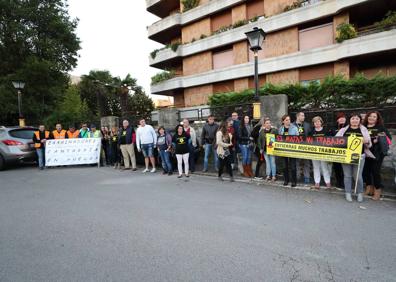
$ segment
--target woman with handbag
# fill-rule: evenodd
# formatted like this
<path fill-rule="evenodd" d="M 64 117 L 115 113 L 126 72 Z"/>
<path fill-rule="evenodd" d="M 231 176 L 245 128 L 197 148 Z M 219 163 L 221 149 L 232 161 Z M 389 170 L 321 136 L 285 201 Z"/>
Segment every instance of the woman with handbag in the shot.
<path fill-rule="evenodd" d="M 164 127 L 160 126 L 158 129 L 157 146 L 159 154 L 161 159 L 161 163 L 163 168 L 163 175 L 167 175 L 165 174 L 171 175 L 173 174 L 173 170 L 171 161 L 170 160 L 170 153 L 172 146 L 172 136 L 168 133 L 166 132 Z"/>
<path fill-rule="evenodd" d="M 376 159 L 367 159 L 364 166 L 363 175 L 364 182 L 366 183 L 366 190 L 364 194 L 367 195 L 373 196 L 372 199 L 376 201 L 380 199 L 383 187 L 380 170 L 381 170 L 382 163 L 384 158 L 387 154 L 388 149 L 391 142 L 391 135 L 388 130 L 384 126 L 382 117 L 378 111 L 371 111 L 367 113 L 363 122 L 363 125 L 367 127 L 373 145 L 370 149 Z"/>
<path fill-rule="evenodd" d="M 230 181 L 232 182 L 234 181 L 232 167 L 231 168 L 232 159 L 232 155 L 230 149 L 232 146 L 232 134 L 228 132 L 228 121 L 223 121 L 220 126 L 216 134 L 216 143 L 217 147 L 216 151 L 218 156 L 219 161 L 218 180 L 223 181 L 222 175 L 223 173 L 224 167 L 226 167 L 230 176 Z"/>
<path fill-rule="evenodd" d="M 243 173 L 244 177 L 253 177 L 253 173 L 251 165 L 252 161 L 252 149 L 251 151 L 252 144 L 252 140 L 253 138 L 251 136 L 252 128 L 250 124 L 250 120 L 249 116 L 245 116 L 240 126 L 239 133 L 238 142 L 242 157 Z"/>

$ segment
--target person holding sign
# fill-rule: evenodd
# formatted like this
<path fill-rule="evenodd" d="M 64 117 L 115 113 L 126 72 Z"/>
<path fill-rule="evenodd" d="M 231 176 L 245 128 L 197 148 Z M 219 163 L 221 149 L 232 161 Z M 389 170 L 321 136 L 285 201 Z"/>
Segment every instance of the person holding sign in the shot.
<path fill-rule="evenodd" d="M 310 123 L 306 122 L 305 120 L 305 116 L 304 112 L 298 112 L 296 115 L 296 121 L 292 124 L 297 127 L 299 135 L 307 137 L 311 130 L 311 128 Z M 296 163 L 298 174 L 299 177 L 300 173 L 301 165 L 303 168 L 304 182 L 306 185 L 310 184 L 310 161 L 306 159 L 296 159 Z"/>
<path fill-rule="evenodd" d="M 380 199 L 383 186 L 380 172 L 383 160 L 386 155 L 390 145 L 391 141 L 391 135 L 388 130 L 384 127 L 383 120 L 379 112 L 377 111 L 369 111 L 366 116 L 363 123 L 367 128 L 371 138 L 373 145 L 369 150 L 375 155 L 375 159 L 370 158 L 365 161 L 363 172 L 363 178 L 366 185 L 366 190 L 365 195 L 373 195 L 372 200 L 378 200 Z"/>
<path fill-rule="evenodd" d="M 297 177 L 296 160 L 297 159 L 293 158 L 284 157 L 284 186 L 288 185 L 291 178 L 291 187 L 296 187 Z M 282 125 L 279 129 L 279 135 L 288 136 L 298 136 L 299 134 L 298 129 L 295 125 L 291 124 L 291 120 L 289 115 L 284 115 L 281 120 L 282 120 Z M 291 175 L 289 174 L 289 170 L 291 170 Z"/>
<path fill-rule="evenodd" d="M 54 139 L 64 139 L 68 138 L 68 136 L 66 130 L 62 129 L 62 125 L 58 123 L 55 127 L 57 127 L 55 128 L 57 129 L 52 131 L 52 136 L 53 134 Z"/>
<path fill-rule="evenodd" d="M 53 139 L 52 133 L 46 130 L 44 125 L 39 125 L 39 130 L 34 132 L 33 137 L 34 147 L 35 147 L 38 159 L 39 169 L 43 170 L 45 166 L 45 149 L 46 141 L 50 139 Z"/>
<path fill-rule="evenodd" d="M 327 188 L 331 188 L 330 179 L 330 170 L 327 161 L 312 160 L 313 168 L 314 179 L 315 183 L 314 188 L 316 189 L 320 189 L 320 184 L 321 176 L 322 174 Z M 317 116 L 312 119 L 313 126 L 314 126 L 309 135 L 314 137 L 318 137 L 329 136 L 328 131 L 325 130 L 323 126 L 323 120 L 321 117 Z"/>
<path fill-rule="evenodd" d="M 67 138 L 69 139 L 78 138 L 79 134 L 79 130 L 76 130 L 75 125 L 71 125 L 70 124 L 69 129 L 67 132 Z"/>
<path fill-rule="evenodd" d="M 275 181 L 276 179 L 276 166 L 275 157 L 276 156 L 267 154 L 267 134 L 275 134 L 277 133 L 276 129 L 272 127 L 270 118 L 264 118 L 263 122 L 262 123 L 262 127 L 259 134 L 257 145 L 260 151 L 260 155 L 263 155 L 266 163 L 266 180 L 268 181 L 270 180 Z M 256 177 L 258 177 L 259 170 L 259 166 L 258 166 L 260 162 L 258 162 L 256 169 Z"/>
<path fill-rule="evenodd" d="M 88 123 L 84 123 L 83 122 L 82 127 L 79 131 L 78 139 L 79 138 L 89 138 L 90 134 L 87 124 Z"/>
<path fill-rule="evenodd" d="M 363 199 L 363 181 L 362 174 L 366 156 L 367 157 L 375 158 L 369 149 L 372 145 L 369 133 L 366 127 L 361 124 L 361 116 L 356 113 L 352 113 L 349 118 L 349 125 L 339 130 L 336 136 L 340 136 L 351 137 L 349 136 L 363 137 L 363 141 L 364 145 L 362 154 L 358 165 L 348 164 L 342 164 L 344 176 L 345 197 L 348 202 L 352 202 L 352 179 L 355 179 L 356 183 L 355 191 L 357 191 L 357 201 L 362 203 Z"/>

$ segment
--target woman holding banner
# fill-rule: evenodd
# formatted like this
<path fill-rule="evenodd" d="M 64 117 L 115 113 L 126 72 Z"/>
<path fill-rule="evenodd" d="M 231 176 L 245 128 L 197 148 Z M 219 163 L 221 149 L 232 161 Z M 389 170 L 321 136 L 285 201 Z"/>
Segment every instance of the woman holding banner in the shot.
<path fill-rule="evenodd" d="M 260 159 L 263 155 L 265 160 L 266 166 L 266 180 L 269 181 L 271 180 L 274 181 L 276 180 L 276 167 L 275 156 L 267 154 L 266 151 L 266 144 L 267 134 L 276 134 L 277 132 L 275 128 L 271 126 L 271 120 L 268 118 L 264 118 L 262 121 L 262 127 L 259 134 L 257 145 L 259 149 L 260 153 Z M 259 165 L 259 161 L 256 168 L 256 175 L 258 178 L 258 169 Z"/>
<path fill-rule="evenodd" d="M 361 116 L 356 113 L 352 113 L 349 118 L 349 125 L 339 130 L 336 136 L 343 136 L 348 137 L 352 135 L 363 138 L 363 151 L 360 160 L 359 165 L 347 164 L 342 164 L 344 176 L 345 195 L 347 202 L 352 202 L 352 179 L 355 179 L 356 183 L 357 199 L 358 203 L 363 201 L 363 181 L 362 174 L 366 156 L 367 157 L 375 158 L 369 149 L 372 145 L 369 133 L 366 127 L 361 124 Z"/>
<path fill-rule="evenodd" d="M 365 195 L 373 195 L 372 200 L 378 200 L 380 199 L 383 186 L 380 172 L 383 160 L 388 151 L 391 140 L 391 135 L 388 130 L 384 127 L 383 120 L 379 112 L 377 111 L 369 111 L 366 116 L 363 123 L 367 128 L 371 138 L 373 145 L 370 150 L 374 155 L 376 159 L 367 159 L 364 166 L 363 175 L 364 182 L 366 183 L 366 190 Z"/>
<path fill-rule="evenodd" d="M 284 157 L 284 186 L 287 186 L 289 182 L 290 178 L 291 178 L 291 187 L 296 187 L 297 177 L 296 160 L 297 159 L 293 158 Z M 291 120 L 289 115 L 284 115 L 281 120 L 282 120 L 282 125 L 279 130 L 279 135 L 288 136 L 288 135 L 293 136 L 299 135 L 298 128 L 292 124 L 291 125 Z M 291 171 L 291 177 L 288 177 L 290 176 L 289 171 L 290 169 Z"/>
<path fill-rule="evenodd" d="M 312 160 L 313 167 L 313 171 L 315 184 L 313 188 L 316 189 L 320 189 L 320 185 L 321 175 L 323 176 L 327 188 L 331 188 L 330 179 L 330 170 L 327 161 Z M 325 130 L 323 126 L 323 119 L 319 116 L 317 116 L 312 119 L 313 128 L 310 133 L 309 135 L 315 137 L 327 136 L 329 132 Z"/>

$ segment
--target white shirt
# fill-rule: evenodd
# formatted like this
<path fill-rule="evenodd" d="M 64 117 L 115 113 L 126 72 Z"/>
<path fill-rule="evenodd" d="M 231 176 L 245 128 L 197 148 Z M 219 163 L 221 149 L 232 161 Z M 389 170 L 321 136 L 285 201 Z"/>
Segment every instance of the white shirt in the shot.
<path fill-rule="evenodd" d="M 151 125 L 147 125 L 147 124 L 143 127 L 139 127 L 136 132 L 136 145 L 139 150 L 143 144 L 152 144 L 156 145 L 157 137 L 155 131 Z"/>

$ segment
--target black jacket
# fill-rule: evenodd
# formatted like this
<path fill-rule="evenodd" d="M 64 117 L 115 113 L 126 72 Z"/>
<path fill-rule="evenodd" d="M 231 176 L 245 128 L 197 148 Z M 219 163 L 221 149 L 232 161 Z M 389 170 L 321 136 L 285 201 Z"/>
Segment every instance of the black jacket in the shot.
<path fill-rule="evenodd" d="M 214 122 L 211 126 L 209 123 L 206 123 L 203 128 L 202 130 L 201 137 L 201 143 L 202 145 L 207 144 L 214 144 L 216 140 L 216 133 L 219 127 L 219 125 L 215 123 Z"/>

